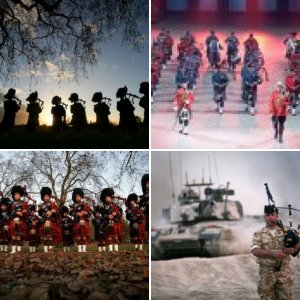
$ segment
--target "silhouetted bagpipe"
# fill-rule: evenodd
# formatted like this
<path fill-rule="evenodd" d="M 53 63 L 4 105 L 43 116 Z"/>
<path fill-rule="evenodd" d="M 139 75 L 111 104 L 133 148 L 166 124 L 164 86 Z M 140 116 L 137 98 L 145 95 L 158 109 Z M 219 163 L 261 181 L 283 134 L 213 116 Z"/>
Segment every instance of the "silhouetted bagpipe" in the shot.
<path fill-rule="evenodd" d="M 139 101 L 140 97 L 134 94 L 128 93 L 125 95 L 129 97 L 128 98 L 132 103 L 133 105 L 134 103 L 134 99 L 138 99 Z"/>
<path fill-rule="evenodd" d="M 35 92 L 31 93 L 26 100 L 27 101 L 31 103 L 36 103 L 36 100 L 40 105 L 43 110 L 44 101 L 39 98 L 38 97 L 38 93 L 36 90 Z"/>
<path fill-rule="evenodd" d="M 109 106 L 111 106 L 111 102 L 112 102 L 111 98 L 103 97 L 102 100 L 104 100 L 105 104 Z"/>
<path fill-rule="evenodd" d="M 265 183 L 266 193 L 267 193 L 269 205 L 271 205 L 271 201 L 275 207 L 279 210 L 279 209 L 288 210 L 289 212 L 289 228 L 285 235 L 284 240 L 284 244 L 286 248 L 292 248 L 296 246 L 300 239 L 297 232 L 293 227 L 292 222 L 292 211 L 295 211 L 300 212 L 300 210 L 293 208 L 292 209 L 292 205 L 288 205 L 288 207 L 277 207 L 271 194 L 267 183 Z M 282 222 L 280 218 L 278 213 L 278 219 L 277 224 L 284 232 L 284 227 Z M 295 253 L 291 255 L 294 256 L 294 257 L 298 255 L 299 251 L 299 250 Z M 299 221 L 297 230 L 299 231 L 300 227 L 300 219 Z"/>
<path fill-rule="evenodd" d="M 68 106 L 68 104 L 62 102 L 61 97 L 58 96 L 54 96 L 52 99 L 52 105 L 62 105 L 66 110 Z"/>
<path fill-rule="evenodd" d="M 21 106 L 21 102 L 22 102 L 18 97 L 14 96 L 12 100 L 13 100 L 19 105 L 17 106 Z"/>
<path fill-rule="evenodd" d="M 85 109 L 85 107 L 86 101 L 82 100 L 83 99 L 78 99 L 77 102 L 81 103 Z"/>

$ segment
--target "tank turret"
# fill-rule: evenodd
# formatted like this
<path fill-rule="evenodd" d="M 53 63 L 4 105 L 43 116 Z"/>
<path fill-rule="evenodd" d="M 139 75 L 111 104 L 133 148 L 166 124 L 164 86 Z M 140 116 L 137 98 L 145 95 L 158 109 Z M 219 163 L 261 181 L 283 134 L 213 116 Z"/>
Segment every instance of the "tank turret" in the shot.
<path fill-rule="evenodd" d="M 166 258 L 171 257 L 194 256 L 212 256 L 227 255 L 224 245 L 233 239 L 232 228 L 243 216 L 243 209 L 240 201 L 228 199 L 235 194 L 235 189 L 229 189 L 229 181 L 226 186 L 213 187 L 213 183 L 209 182 L 204 182 L 203 179 L 201 183 L 186 183 L 184 187 L 179 194 L 177 199 L 167 208 L 163 210 L 163 218 L 170 224 L 169 228 L 162 230 L 159 237 L 156 242 L 156 249 L 159 249 L 162 257 Z"/>

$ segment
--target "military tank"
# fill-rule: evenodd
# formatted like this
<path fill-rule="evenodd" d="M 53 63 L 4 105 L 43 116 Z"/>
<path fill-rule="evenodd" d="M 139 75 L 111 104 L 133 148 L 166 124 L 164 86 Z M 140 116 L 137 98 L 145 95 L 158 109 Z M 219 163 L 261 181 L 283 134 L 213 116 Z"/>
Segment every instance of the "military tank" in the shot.
<path fill-rule="evenodd" d="M 234 196 L 235 192 L 233 189 L 229 189 L 229 181 L 225 186 L 213 187 L 213 183 L 203 181 L 200 183 L 186 183 L 178 197 L 169 207 L 163 210 L 163 218 L 168 222 L 165 226 L 153 234 L 152 247 L 152 259 L 165 259 L 192 256 L 211 257 L 227 255 L 231 255 L 230 244 L 235 238 L 233 233 L 234 227 L 238 226 L 240 221 L 243 217 L 243 209 L 240 201 L 228 199 L 229 197 Z M 201 197 L 202 191 L 203 188 L 204 197 Z M 195 192 L 198 187 L 199 191 Z"/>

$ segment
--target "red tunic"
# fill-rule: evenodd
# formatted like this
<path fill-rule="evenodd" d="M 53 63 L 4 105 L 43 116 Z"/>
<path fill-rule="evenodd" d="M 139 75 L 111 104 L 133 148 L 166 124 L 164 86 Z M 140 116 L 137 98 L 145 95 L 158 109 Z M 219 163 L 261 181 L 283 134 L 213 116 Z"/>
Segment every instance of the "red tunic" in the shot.
<path fill-rule="evenodd" d="M 280 96 L 280 95 L 278 91 L 274 91 L 271 96 L 270 100 L 269 101 L 269 107 L 270 113 L 274 116 L 286 116 L 287 114 L 287 106 L 288 106 L 290 102 L 288 97 L 284 95 L 285 96 Z"/>
<path fill-rule="evenodd" d="M 142 244 L 145 238 L 145 217 L 141 208 L 137 207 L 132 207 L 134 208 L 128 208 L 126 212 L 126 217 L 130 222 L 130 234 L 131 242 L 137 244 Z"/>
<path fill-rule="evenodd" d="M 11 219 L 9 223 L 10 231 L 10 235 L 12 239 L 13 240 L 14 240 L 13 236 L 14 237 L 22 243 L 26 236 L 26 225 L 25 223 L 27 219 L 28 215 L 28 203 L 24 201 L 19 201 L 13 203 L 11 211 Z"/>
<path fill-rule="evenodd" d="M 118 243 L 123 240 L 124 236 L 124 230 L 122 213 L 120 207 L 114 203 L 112 203 L 104 205 L 103 211 L 104 225 L 104 231 L 105 239 L 107 244 Z"/>
<path fill-rule="evenodd" d="M 42 219 L 41 233 L 42 241 L 49 243 L 48 242 L 55 245 L 61 242 L 62 240 L 60 225 L 59 219 L 60 221 L 60 219 L 58 207 L 55 203 L 51 202 L 47 202 L 49 203 L 43 203 L 41 206 L 40 204 L 38 212 Z M 50 216 L 50 213 L 53 209 L 56 212 L 53 212 Z"/>
<path fill-rule="evenodd" d="M 182 88 L 181 88 L 177 90 L 175 98 L 175 104 L 179 110 L 182 109 L 185 103 L 187 104 L 187 107 L 190 111 L 191 109 L 192 104 L 194 101 L 194 95 L 190 92 L 189 92 Z"/>
<path fill-rule="evenodd" d="M 299 93 L 300 91 L 300 82 L 299 77 L 293 74 L 290 74 L 286 76 L 286 78 L 285 83 L 289 92 L 295 92 Z"/>
<path fill-rule="evenodd" d="M 90 235 L 90 227 L 89 222 L 90 210 L 89 206 L 84 203 L 76 203 L 72 208 L 71 212 L 75 220 L 74 231 L 75 238 L 77 242 L 78 243 L 85 244 L 89 241 Z M 79 212 L 85 212 L 89 213 L 85 215 L 80 217 L 77 213 L 81 213 Z"/>

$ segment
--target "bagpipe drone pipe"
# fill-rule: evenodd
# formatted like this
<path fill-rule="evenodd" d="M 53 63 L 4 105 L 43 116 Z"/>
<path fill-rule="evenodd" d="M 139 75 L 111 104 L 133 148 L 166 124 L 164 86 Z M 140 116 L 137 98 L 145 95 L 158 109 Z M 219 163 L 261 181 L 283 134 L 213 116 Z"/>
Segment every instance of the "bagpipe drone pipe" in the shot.
<path fill-rule="evenodd" d="M 300 240 L 298 233 L 300 229 L 300 210 L 291 207 L 293 206 L 289 204 L 287 207 L 277 207 L 270 191 L 267 183 L 265 183 L 266 193 L 267 193 L 269 205 L 273 204 L 278 211 L 278 225 L 284 232 L 284 227 L 282 222 L 279 216 L 279 210 L 288 210 L 289 216 L 289 228 L 286 233 L 284 239 L 284 244 L 286 248 L 293 248 L 297 245 Z M 293 211 L 298 213 L 299 215 L 298 227 L 295 230 L 293 227 L 293 218 L 292 213 Z M 299 250 L 291 255 L 294 257 L 297 256 L 300 250 Z"/>

